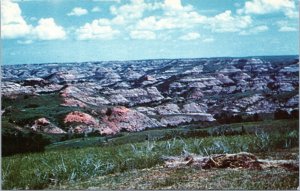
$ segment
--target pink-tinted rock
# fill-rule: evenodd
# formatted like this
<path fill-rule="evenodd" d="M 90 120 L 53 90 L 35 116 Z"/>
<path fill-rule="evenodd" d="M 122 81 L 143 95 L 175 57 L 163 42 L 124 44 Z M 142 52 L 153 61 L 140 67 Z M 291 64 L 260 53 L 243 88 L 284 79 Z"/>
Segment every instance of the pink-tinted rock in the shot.
<path fill-rule="evenodd" d="M 79 107 L 84 108 L 82 107 L 86 107 L 88 106 L 84 103 L 78 100 L 71 98 L 64 98 L 64 100 L 62 104 L 61 104 L 62 106 L 75 107 Z"/>
<path fill-rule="evenodd" d="M 88 125 L 97 126 L 98 123 L 97 122 L 91 115 L 81 112 L 77 111 L 75 111 L 70 113 L 65 117 L 64 122 L 65 123 L 82 123 Z"/>
<path fill-rule="evenodd" d="M 190 99 L 200 99 L 204 96 L 201 89 L 199 88 L 191 88 L 191 89 L 188 93 L 187 98 Z"/>
<path fill-rule="evenodd" d="M 127 107 L 119 107 L 109 108 L 106 110 L 106 114 L 102 118 L 100 124 L 100 133 L 103 134 L 115 134 L 121 131 L 121 130 L 132 131 L 139 131 L 148 128 L 156 127 L 160 126 L 160 123 L 154 119 L 152 119 L 141 113 L 131 109 L 125 108 Z"/>

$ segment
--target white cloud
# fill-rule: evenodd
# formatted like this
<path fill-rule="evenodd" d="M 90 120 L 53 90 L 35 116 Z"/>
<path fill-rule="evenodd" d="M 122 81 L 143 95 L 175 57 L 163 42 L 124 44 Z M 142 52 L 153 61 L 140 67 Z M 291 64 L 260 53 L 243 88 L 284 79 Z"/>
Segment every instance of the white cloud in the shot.
<path fill-rule="evenodd" d="M 14 38 L 23 37 L 29 34 L 31 29 L 31 26 L 27 24 L 21 14 L 22 13 L 20 8 L 18 4 L 14 3 L 9 0 L 4 0 L 2 1 L 1 2 L 1 38 L 5 38 L 10 39 Z"/>
<path fill-rule="evenodd" d="M 121 6 L 117 7 L 115 6 L 111 6 L 110 9 L 111 14 L 118 16 L 120 16 L 126 18 L 126 20 L 129 20 L 142 18 L 143 15 L 146 10 L 150 9 L 154 9 L 150 3 L 145 3 L 144 0 L 131 0 L 129 4 L 125 4 Z"/>
<path fill-rule="evenodd" d="M 30 17 L 30 21 L 36 21 L 39 20 L 35 17 Z"/>
<path fill-rule="evenodd" d="M 180 23 L 176 22 L 176 18 L 169 17 L 167 18 L 158 18 L 154 16 L 150 16 L 138 21 L 136 28 L 140 30 L 146 29 L 147 30 L 159 30 L 172 29 L 179 28 L 183 25 L 185 25 L 185 23 Z"/>
<path fill-rule="evenodd" d="M 214 42 L 216 40 L 213 38 L 206 38 L 202 40 L 203 42 L 208 43 Z"/>
<path fill-rule="evenodd" d="M 38 21 L 38 25 L 34 27 L 34 26 L 27 24 L 21 14 L 21 10 L 18 4 L 13 2 L 9 0 L 3 0 L 1 3 L 1 38 L 8 39 L 12 39 L 21 38 L 26 40 L 20 40 L 16 43 L 23 44 L 29 44 L 33 42 L 33 40 L 52 40 L 63 39 L 67 36 L 62 26 L 57 26 L 53 18 L 43 18 Z"/>
<path fill-rule="evenodd" d="M 193 7 L 190 5 L 183 6 L 181 2 L 181 0 L 165 0 L 164 3 L 160 4 L 161 8 L 164 10 L 164 14 L 167 15 L 177 15 L 184 12 L 189 12 L 193 10 Z"/>
<path fill-rule="evenodd" d="M 293 0 L 252 0 L 246 2 L 244 7 L 243 8 L 238 10 L 238 13 L 243 14 L 241 13 L 250 14 L 264 14 L 281 11 L 282 12 L 287 16 L 291 18 L 297 18 L 298 16 L 297 9 L 296 11 L 295 1 Z"/>
<path fill-rule="evenodd" d="M 252 26 L 252 19 L 250 15 L 233 15 L 231 11 L 228 10 L 215 16 L 209 17 L 200 14 L 190 5 L 182 5 L 181 0 L 165 0 L 162 2 L 147 3 L 143 0 L 131 0 L 129 4 L 124 4 L 118 7 L 114 5 L 110 7 L 111 14 L 116 16 L 112 19 L 105 19 L 103 24 L 106 25 L 118 27 L 123 24 L 122 28 L 130 32 L 131 31 L 164 31 L 165 32 L 177 29 L 190 29 L 198 27 L 202 27 L 208 29 L 210 29 L 214 32 L 240 32 L 249 28 Z M 146 11 L 157 11 L 163 13 L 159 15 L 156 14 L 144 17 Z M 156 38 L 159 38 L 163 35 L 159 34 Z"/>
<path fill-rule="evenodd" d="M 293 27 L 285 26 L 283 26 L 279 28 L 279 31 L 282 32 L 294 32 L 298 31 L 298 29 Z"/>
<path fill-rule="evenodd" d="M 80 16 L 88 14 L 88 11 L 85 9 L 80 7 L 76 7 L 72 9 L 73 10 L 66 15 L 70 16 Z"/>
<path fill-rule="evenodd" d="M 193 32 L 189 32 L 191 33 L 188 33 L 184 35 L 183 35 L 180 37 L 178 38 L 181 40 L 186 40 L 187 41 L 199 39 L 201 35 L 199 33 Z"/>
<path fill-rule="evenodd" d="M 97 6 L 96 6 L 92 8 L 91 12 L 100 12 L 102 10 Z"/>
<path fill-rule="evenodd" d="M 263 32 L 269 30 L 269 27 L 265 25 L 261 25 L 261 26 L 254 27 L 252 30 L 252 31 L 257 32 Z"/>
<path fill-rule="evenodd" d="M 52 40 L 65 39 L 66 37 L 66 33 L 63 28 L 63 27 L 57 25 L 54 20 L 53 18 L 41 18 L 38 22 L 38 24 L 32 31 L 33 36 L 40 40 Z"/>
<path fill-rule="evenodd" d="M 269 27 L 265 25 L 260 25 L 262 26 L 258 26 L 251 28 L 250 29 L 246 31 L 246 30 L 240 32 L 239 34 L 242 35 L 247 35 L 256 34 L 267 31 L 268 29 L 269 31 Z"/>
<path fill-rule="evenodd" d="M 112 2 L 119 3 L 122 1 L 120 0 L 92 0 L 95 2 Z"/>
<path fill-rule="evenodd" d="M 282 20 L 277 22 L 277 26 L 279 27 L 278 31 L 281 32 L 294 32 L 298 31 L 298 27 L 297 23 L 295 23 L 289 22 L 285 20 Z"/>
<path fill-rule="evenodd" d="M 252 24 L 252 20 L 250 16 L 233 16 L 231 11 L 229 10 L 226 11 L 215 16 L 211 18 L 209 18 L 209 20 L 208 24 L 213 31 L 216 32 L 237 32 L 242 30 L 243 29 L 247 28 Z"/>
<path fill-rule="evenodd" d="M 154 32 L 150 31 L 143 31 L 135 30 L 130 32 L 130 37 L 133 39 L 138 39 L 151 40 L 156 39 L 156 34 Z"/>
<path fill-rule="evenodd" d="M 181 3 L 181 0 L 165 0 L 164 2 L 165 6 L 171 8 L 169 9 L 178 10 L 183 9 L 183 7 Z"/>
<path fill-rule="evenodd" d="M 92 23 L 87 23 L 83 26 L 76 30 L 77 35 L 77 39 L 82 40 L 87 40 L 98 39 L 107 40 L 112 39 L 120 33 L 119 31 L 114 29 L 110 26 L 104 24 L 108 24 L 109 20 L 101 19 L 97 20 L 92 21 Z"/>
<path fill-rule="evenodd" d="M 147 17 L 137 22 L 136 27 L 137 29 L 156 30 L 176 29 L 183 28 L 191 28 L 198 24 L 203 23 L 205 23 L 207 18 L 205 16 L 199 15 L 197 12 L 193 11 L 191 12 L 184 12 L 177 15 L 171 16 L 162 17 L 152 16 Z"/>
<path fill-rule="evenodd" d="M 17 42 L 18 44 L 22 44 L 27 45 L 27 44 L 31 44 L 34 42 L 31 40 L 18 40 Z"/>

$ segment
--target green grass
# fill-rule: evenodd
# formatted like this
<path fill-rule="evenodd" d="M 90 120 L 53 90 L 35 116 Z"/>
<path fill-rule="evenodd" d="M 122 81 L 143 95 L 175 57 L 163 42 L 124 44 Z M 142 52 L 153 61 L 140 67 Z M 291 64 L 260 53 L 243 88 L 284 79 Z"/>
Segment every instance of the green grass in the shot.
<path fill-rule="evenodd" d="M 276 130 L 277 134 L 284 133 L 288 131 L 294 131 L 298 129 L 298 120 L 278 120 L 274 121 L 264 121 L 256 122 L 238 123 L 227 125 L 222 125 L 213 127 L 203 128 L 198 129 L 193 126 L 193 128 L 189 128 L 189 125 L 184 128 L 172 128 L 150 129 L 144 131 L 128 133 L 129 132 L 122 132 L 117 136 L 112 138 L 108 138 L 106 143 L 106 137 L 89 137 L 84 139 L 80 138 L 57 142 L 47 146 L 46 149 L 49 150 L 65 149 L 76 148 L 91 147 L 96 146 L 119 145 L 130 143 L 134 143 L 143 142 L 149 140 L 166 140 L 171 139 L 175 137 L 187 138 L 196 137 L 206 137 L 210 135 L 223 135 L 229 131 L 234 133 L 232 134 L 242 134 L 242 126 L 244 126 L 245 131 L 249 134 L 255 134 L 255 132 L 272 132 Z"/>
<path fill-rule="evenodd" d="M 180 155 L 183 149 L 193 153 L 205 155 L 220 153 L 234 153 L 244 151 L 256 153 L 272 151 L 276 150 L 277 143 L 284 141 L 288 138 L 288 135 L 283 135 L 277 140 L 273 139 L 273 134 L 266 134 L 262 136 L 258 134 L 256 135 L 243 135 L 197 138 L 188 138 L 184 139 L 176 138 L 170 140 L 160 141 L 148 141 L 140 143 L 119 145 L 115 146 L 95 147 L 88 147 L 79 149 L 59 150 L 48 151 L 43 153 L 17 155 L 10 157 L 4 157 L 2 160 L 2 183 L 3 189 L 23 189 L 27 188 L 34 189 L 41 189 L 49 187 L 59 187 L 60 185 L 71 184 L 75 182 L 80 182 L 94 179 L 98 177 L 116 173 L 123 173 L 141 169 L 150 168 L 162 164 L 161 156 Z M 294 138 L 298 140 L 298 137 Z"/>

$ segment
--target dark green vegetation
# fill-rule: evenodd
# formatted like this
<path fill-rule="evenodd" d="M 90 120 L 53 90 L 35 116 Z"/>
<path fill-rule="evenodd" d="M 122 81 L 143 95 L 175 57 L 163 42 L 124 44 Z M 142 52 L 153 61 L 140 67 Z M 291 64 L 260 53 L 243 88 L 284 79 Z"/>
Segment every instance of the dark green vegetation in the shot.
<path fill-rule="evenodd" d="M 204 188 L 223 189 L 295 189 L 298 185 L 298 172 L 288 172 L 278 169 L 272 169 L 263 171 L 218 169 L 207 171 L 203 171 L 195 169 L 168 169 L 161 167 L 163 163 L 161 156 L 180 155 L 183 150 L 193 153 L 207 155 L 218 153 L 234 153 L 242 151 L 251 152 L 262 158 L 285 159 L 297 159 L 298 145 L 298 120 L 278 120 L 274 121 L 267 121 L 226 125 L 201 129 L 190 129 L 184 128 L 151 130 L 135 133 L 124 133 L 120 136 L 108 138 L 98 145 L 94 143 L 100 138 L 76 139 L 49 145 L 44 153 L 22 154 L 2 158 L 2 185 L 4 189 L 42 189 L 46 188 L 61 189 L 85 189 L 89 188 L 108 189 L 123 189 L 127 188 L 150 189 L 170 188 L 175 189 L 200 189 Z M 75 149 L 79 145 L 83 145 L 86 147 Z"/>
<path fill-rule="evenodd" d="M 60 127 L 64 127 L 63 118 L 66 114 L 74 110 L 81 110 L 80 108 L 76 108 L 60 106 L 62 101 L 58 94 L 51 94 L 47 95 L 36 96 L 20 95 L 13 99 L 2 97 L 2 108 L 5 108 L 5 111 L 2 117 L 1 125 L 2 129 L 2 155 L 6 156 L 19 153 L 33 152 L 37 152 L 44 151 L 44 147 L 49 144 L 55 142 L 59 141 L 63 139 L 64 135 L 49 135 L 41 133 L 34 133 L 25 127 L 30 127 L 36 119 L 44 117 L 48 119 L 56 125 Z"/>
<path fill-rule="evenodd" d="M 2 120 L 6 120 L 17 125 L 22 126 L 32 124 L 34 120 L 44 117 L 56 125 L 60 127 L 64 127 L 63 118 L 66 114 L 74 110 L 82 110 L 81 108 L 77 108 L 61 106 L 62 98 L 57 94 L 45 94 L 47 95 L 32 96 L 24 95 L 20 95 L 13 99 L 3 97 L 2 102 L 2 108 L 5 108 L 5 112 L 4 112 Z"/>

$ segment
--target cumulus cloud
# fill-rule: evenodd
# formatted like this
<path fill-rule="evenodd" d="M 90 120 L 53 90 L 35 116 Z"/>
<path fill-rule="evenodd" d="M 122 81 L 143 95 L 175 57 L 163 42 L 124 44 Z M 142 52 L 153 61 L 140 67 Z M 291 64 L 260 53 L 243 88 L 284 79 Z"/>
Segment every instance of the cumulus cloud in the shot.
<path fill-rule="evenodd" d="M 190 5 L 183 6 L 181 2 L 181 0 L 165 0 L 164 3 L 160 4 L 160 7 L 164 10 L 164 14 L 167 15 L 177 15 L 184 12 L 188 12 L 193 10 L 193 7 Z"/>
<path fill-rule="evenodd" d="M 281 11 L 282 12 L 288 17 L 291 18 L 297 18 L 298 16 L 297 9 L 296 11 L 296 6 L 294 0 L 252 0 L 246 2 L 244 7 L 243 8 L 238 10 L 238 13 L 243 14 L 241 13 L 250 14 L 264 14 Z"/>
<path fill-rule="evenodd" d="M 209 22 L 208 23 L 210 28 L 215 32 L 237 32 L 249 27 L 252 23 L 252 18 L 249 16 L 234 16 L 230 10 L 228 10 L 215 16 L 211 18 L 209 18 Z"/>
<path fill-rule="evenodd" d="M 138 21 L 136 25 L 137 30 L 138 29 L 157 30 L 175 29 L 182 28 L 190 28 L 195 26 L 196 24 L 205 23 L 207 18 L 205 16 L 199 15 L 197 12 L 193 11 L 191 12 L 183 12 L 177 15 L 171 16 L 162 17 L 154 16 L 150 16 Z"/>
<path fill-rule="evenodd" d="M 145 11 L 148 10 L 153 10 L 157 9 L 157 8 L 156 4 L 146 3 L 145 4 L 144 0 L 131 0 L 129 4 L 125 4 L 118 7 L 114 6 L 111 6 L 110 9 L 111 14 L 113 14 L 113 15 L 125 18 L 126 20 L 130 20 L 142 18 Z"/>
<path fill-rule="evenodd" d="M 298 31 L 298 27 L 296 23 L 292 23 L 284 20 L 280 21 L 278 21 L 277 24 L 278 28 L 279 27 L 278 31 L 281 32 L 296 32 Z"/>
<path fill-rule="evenodd" d="M 95 20 L 90 23 L 87 23 L 83 26 L 76 30 L 78 40 L 90 40 L 94 39 L 107 40 L 112 39 L 120 33 L 120 31 L 113 29 L 110 25 L 104 25 L 108 23 L 105 23 L 110 21 L 103 19 L 98 19 L 100 20 Z"/>
<path fill-rule="evenodd" d="M 1 4 L 1 38 L 6 39 L 11 39 L 22 38 L 26 40 L 19 40 L 18 43 L 21 44 L 29 44 L 33 42 L 33 40 L 52 40 L 63 39 L 66 37 L 66 33 L 62 27 L 56 24 L 53 18 L 43 18 L 38 21 L 38 25 L 36 26 L 29 25 L 22 16 L 22 12 L 18 4 L 9 0 L 3 0 Z"/>
<path fill-rule="evenodd" d="M 198 27 L 209 29 L 213 32 L 223 33 L 224 32 L 238 32 L 243 33 L 252 27 L 253 21 L 250 15 L 235 15 L 229 10 L 223 12 L 214 16 L 206 16 L 201 14 L 190 5 L 183 5 L 180 0 L 165 0 L 162 2 L 154 2 L 150 3 L 143 0 L 130 0 L 129 4 L 124 4 L 119 6 L 115 5 L 110 7 L 110 13 L 115 16 L 111 19 L 98 19 L 98 24 L 102 26 L 109 26 L 114 33 L 115 34 L 107 36 L 112 38 L 121 32 L 128 32 L 131 38 L 147 39 L 164 39 L 167 37 L 162 33 L 166 34 L 169 31 L 173 31 L 177 29 L 194 29 Z M 193 34 L 186 34 L 178 39 L 184 40 L 200 38 Z M 263 28 L 256 28 L 247 33 L 257 33 L 264 30 Z M 162 13 L 153 15 L 144 13 L 148 11 L 156 11 Z M 208 39 L 204 42 L 212 42 L 214 39 Z M 156 31 L 164 31 L 156 35 Z M 146 38 L 145 32 L 149 35 Z M 121 31 L 116 31 L 117 28 Z"/>
<path fill-rule="evenodd" d="M 204 38 L 202 41 L 206 43 L 210 43 L 215 41 L 215 39 L 213 38 Z"/>
<path fill-rule="evenodd" d="M 190 5 L 183 5 L 180 0 L 165 0 L 161 2 L 156 1 L 152 2 L 146 2 L 143 0 L 130 0 L 128 4 L 114 5 L 110 7 L 110 12 L 113 16 L 111 19 L 101 18 L 86 24 L 78 29 L 77 32 L 78 39 L 82 40 L 91 39 L 111 39 L 119 35 L 121 30 L 124 33 L 128 33 L 131 38 L 157 39 L 166 38 L 163 34 L 156 35 L 156 31 L 162 31 L 165 33 L 178 29 L 189 30 L 198 27 L 209 29 L 214 32 L 241 32 L 252 26 L 252 19 L 250 15 L 235 15 L 229 10 L 214 16 L 206 16 L 201 14 Z M 156 12 L 161 14 L 148 14 L 151 12 Z M 146 32 L 149 36 L 145 37 Z M 111 31 L 111 35 L 107 33 Z"/>
<path fill-rule="evenodd" d="M 18 40 L 17 42 L 18 44 L 22 44 L 26 45 L 34 43 L 33 42 L 33 40 Z"/>
<path fill-rule="evenodd" d="M 98 2 L 112 2 L 119 3 L 122 1 L 120 0 L 93 0 L 91 1 Z"/>
<path fill-rule="evenodd" d="M 70 16 L 80 16 L 88 14 L 88 11 L 85 9 L 80 7 L 76 7 L 72 9 L 73 10 L 66 15 Z"/>
<path fill-rule="evenodd" d="M 18 4 L 14 3 L 9 0 L 5 0 L 1 1 L 1 37 L 3 38 L 10 39 L 14 38 L 23 37 L 29 34 L 32 26 L 28 25 L 22 16 L 22 13 L 20 8 Z"/>
<path fill-rule="evenodd" d="M 179 0 L 165 0 L 165 2 L 159 6 L 164 10 L 164 14 L 161 16 L 151 16 L 138 20 L 136 24 L 135 28 L 139 30 L 161 30 L 182 29 L 186 29 L 191 28 L 202 25 L 204 28 L 208 28 L 215 32 L 238 32 L 251 26 L 252 22 L 251 16 L 247 15 L 233 15 L 231 11 L 229 10 L 212 17 L 208 17 L 200 14 L 196 11 L 195 11 L 191 5 L 182 6 L 181 1 Z"/>
<path fill-rule="evenodd" d="M 92 8 L 91 12 L 100 12 L 102 10 L 97 6 L 96 6 Z"/>
<path fill-rule="evenodd" d="M 135 30 L 130 32 L 130 37 L 133 39 L 151 40 L 156 39 L 156 34 L 154 32 L 150 31 L 145 31 L 145 30 L 143 31 Z"/>
<path fill-rule="evenodd" d="M 256 34 L 267 31 L 268 29 L 269 31 L 269 27 L 265 25 L 260 25 L 262 26 L 256 26 L 247 30 L 247 31 L 245 30 L 240 32 L 239 34 L 242 35 L 247 35 Z"/>
<path fill-rule="evenodd" d="M 199 33 L 195 32 L 191 32 L 189 33 L 188 33 L 184 35 L 183 35 L 180 37 L 178 38 L 181 40 L 186 40 L 187 41 L 199 39 L 201 35 Z"/>
<path fill-rule="evenodd" d="M 63 28 L 63 27 L 57 25 L 54 20 L 53 18 L 42 18 L 38 21 L 38 25 L 32 30 L 32 34 L 38 39 L 43 40 L 52 40 L 63 39 L 66 37 L 66 33 Z"/>
<path fill-rule="evenodd" d="M 293 27 L 285 26 L 283 26 L 279 28 L 279 31 L 282 32 L 294 32 L 298 31 L 298 29 Z"/>

